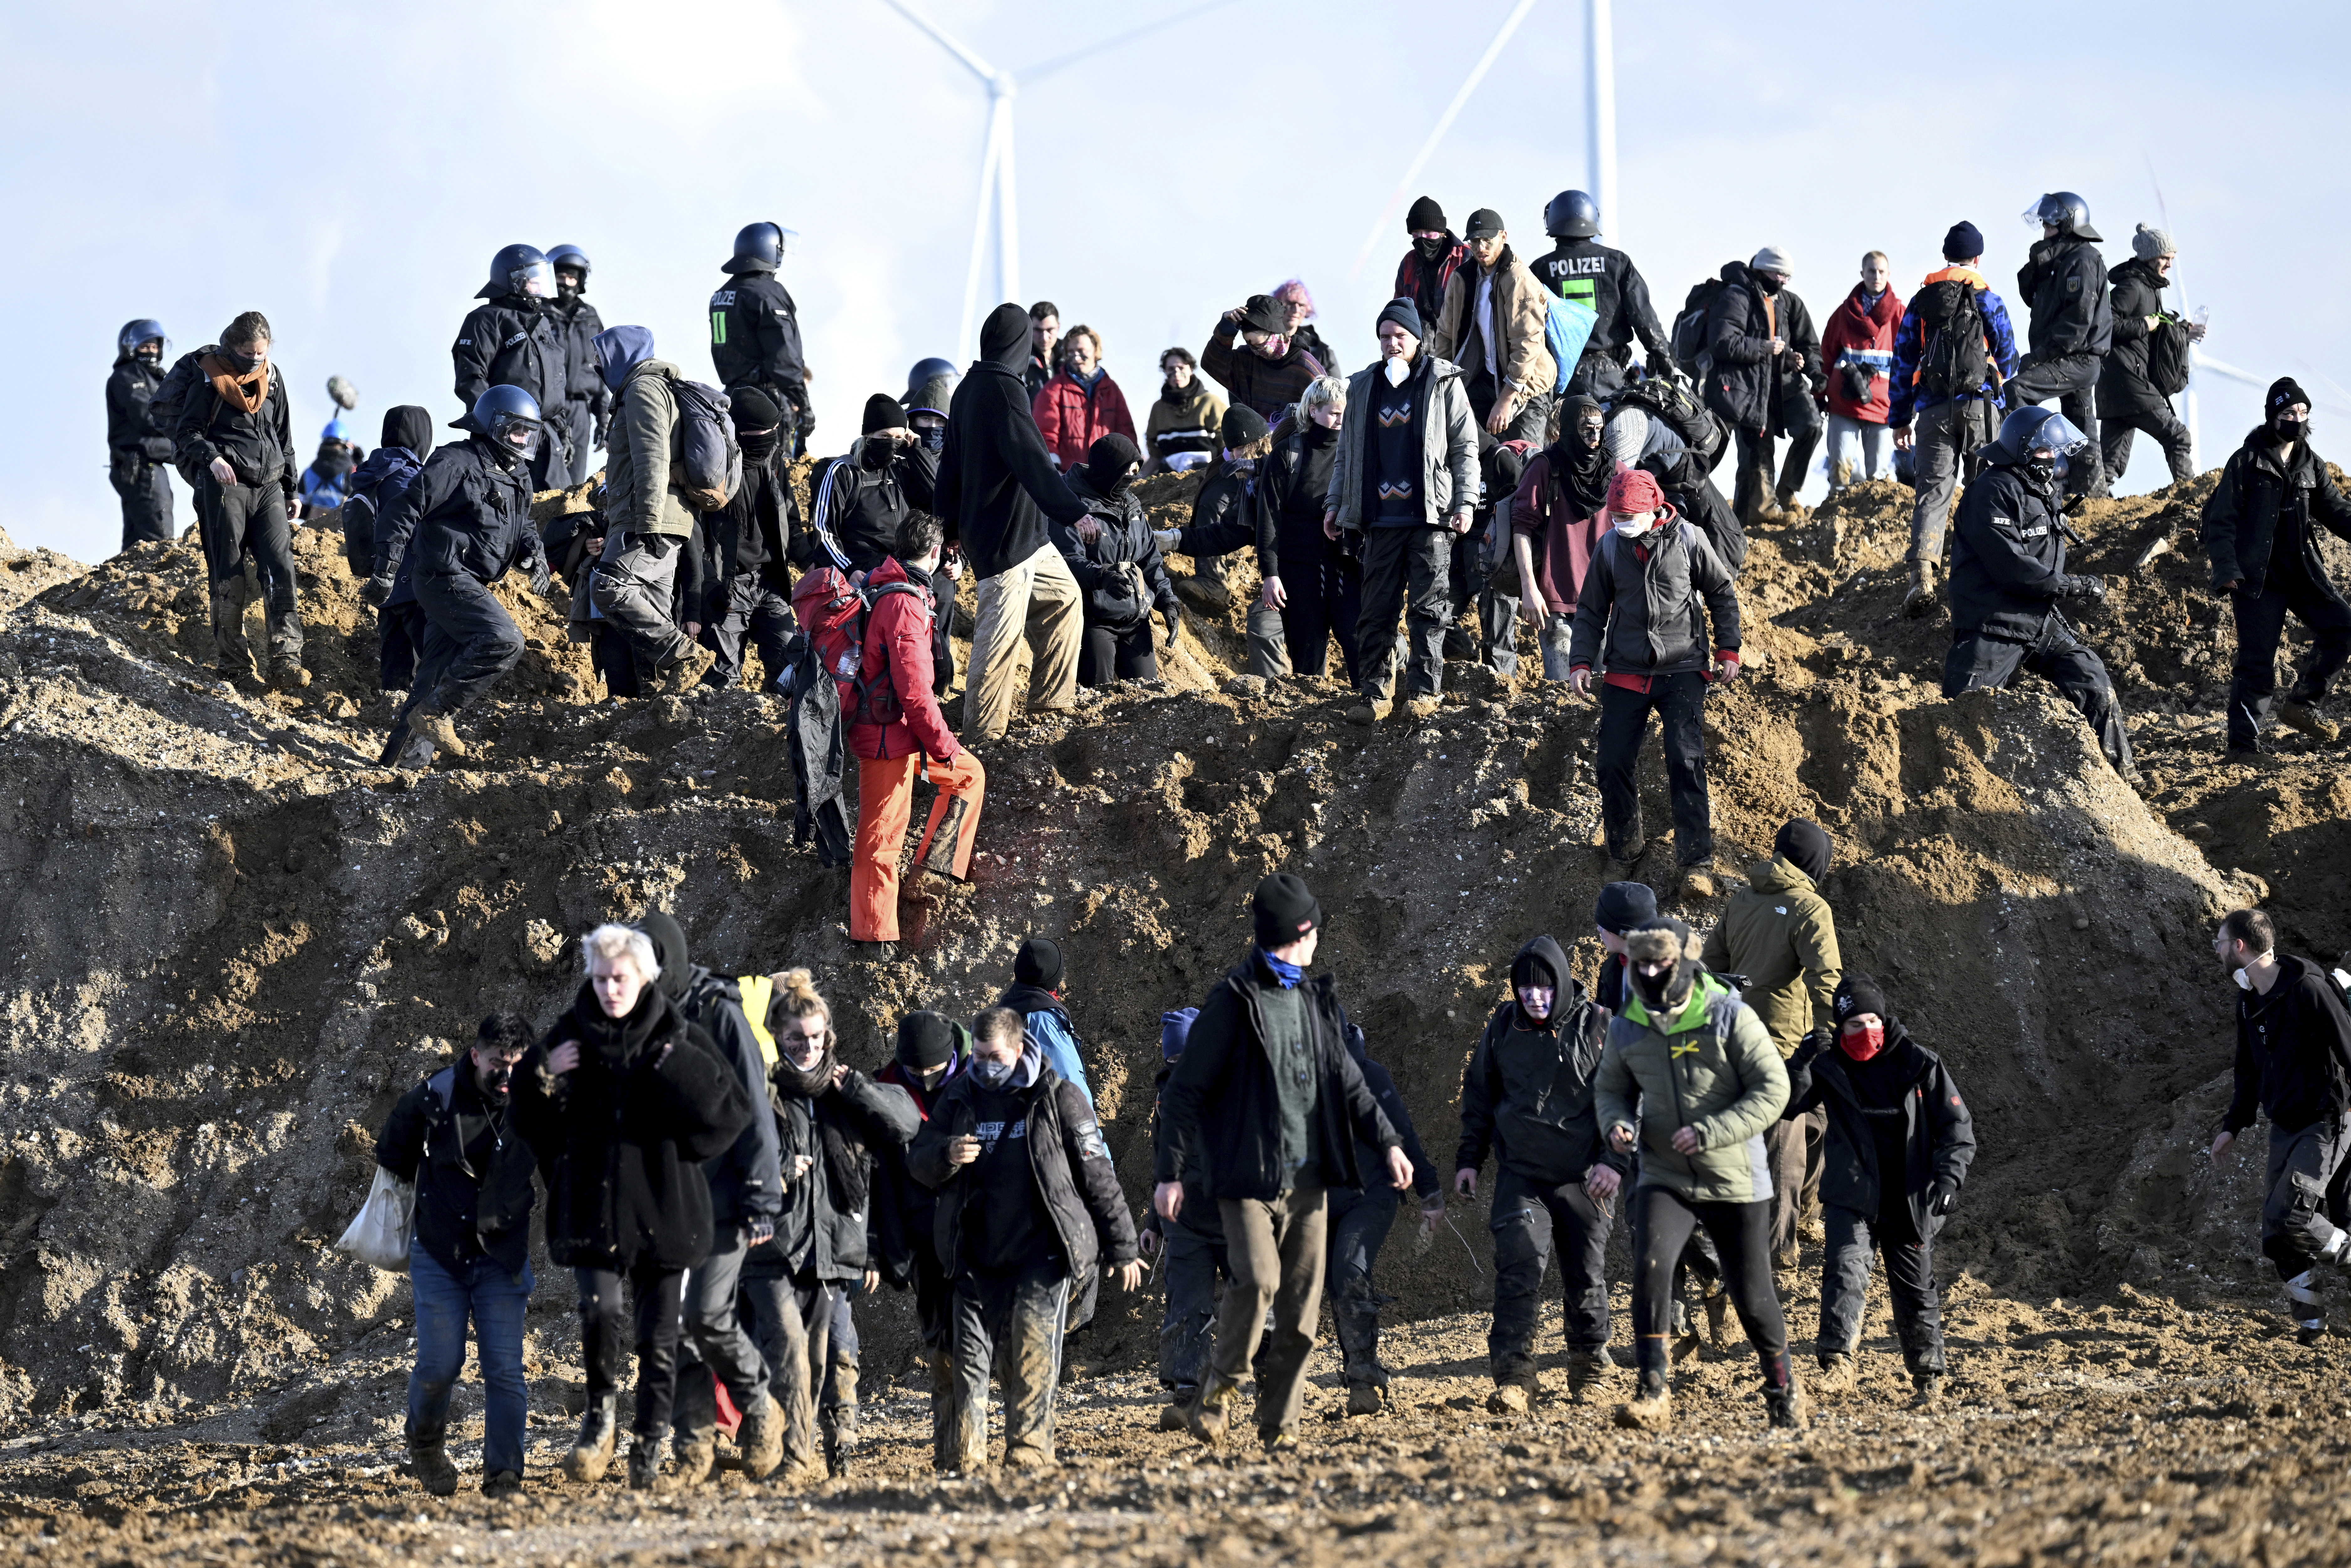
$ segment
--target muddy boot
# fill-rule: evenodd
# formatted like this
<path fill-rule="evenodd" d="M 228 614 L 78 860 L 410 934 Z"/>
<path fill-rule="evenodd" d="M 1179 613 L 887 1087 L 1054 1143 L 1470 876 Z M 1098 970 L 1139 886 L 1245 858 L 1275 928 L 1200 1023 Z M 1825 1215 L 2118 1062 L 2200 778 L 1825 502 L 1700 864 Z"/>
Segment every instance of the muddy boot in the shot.
<path fill-rule="evenodd" d="M 515 1471 L 502 1470 L 486 1476 L 482 1486 L 482 1494 L 486 1499 L 518 1496 L 523 1489 L 522 1477 Z"/>
<path fill-rule="evenodd" d="M 698 645 L 689 645 L 687 651 L 661 671 L 657 678 L 659 692 L 664 695 L 682 695 L 695 689 L 716 658 L 714 653 Z"/>
<path fill-rule="evenodd" d="M 423 1490 L 433 1496 L 444 1497 L 453 1495 L 458 1488 L 458 1473 L 447 1457 L 443 1440 L 413 1441 L 409 1448 L 411 1466 Z"/>
<path fill-rule="evenodd" d="M 437 707 L 433 697 L 428 696 L 412 709 L 405 722 L 410 734 L 426 740 L 437 748 L 455 758 L 463 758 L 468 754 L 465 746 L 455 729 L 452 718 Z"/>
<path fill-rule="evenodd" d="M 931 1349 L 928 1356 L 932 1379 L 931 1408 L 935 1469 L 944 1473 L 951 1469 L 959 1429 L 959 1420 L 951 1353 L 943 1346 Z"/>
<path fill-rule="evenodd" d="M 1349 708 L 1345 716 L 1346 722 L 1362 726 L 1370 726 L 1385 720 L 1393 710 L 1393 705 L 1389 700 L 1365 698 Z"/>
<path fill-rule="evenodd" d="M 2310 703 L 2290 695 L 2278 705 L 2276 716 L 2280 723 L 2323 742 L 2331 742 L 2337 738 L 2339 729 Z"/>
<path fill-rule="evenodd" d="M 1800 1430 L 1809 1427 L 1810 1405 L 1792 1373 L 1789 1383 L 1781 1388 L 1765 1387 L 1763 1397 L 1769 1423 L 1774 1428 Z"/>
<path fill-rule="evenodd" d="M 765 1479 L 780 1464 L 783 1449 L 783 1416 L 779 1405 L 765 1392 L 743 1416 L 737 1436 L 743 1473 L 752 1480 Z"/>
<path fill-rule="evenodd" d="M 1262 1427 L 1258 1432 L 1263 1451 L 1270 1457 L 1284 1457 L 1295 1455 L 1300 1448 L 1294 1429 Z"/>
<path fill-rule="evenodd" d="M 244 630 L 244 616 L 249 585 L 242 574 L 229 581 L 214 585 L 210 596 L 211 622 L 214 640 L 217 672 L 224 680 L 235 681 L 251 679 L 256 674 L 251 649 Z"/>
<path fill-rule="evenodd" d="M 1592 1391 L 1604 1383 L 1608 1374 L 1614 1368 L 1604 1351 L 1597 1352 L 1572 1348 L 1567 1355 L 1566 1371 L 1569 1396 L 1572 1403 L 1579 1405 L 1587 1404 Z"/>
<path fill-rule="evenodd" d="M 311 674 L 301 665 L 305 632 L 298 612 L 281 614 L 275 605 L 265 603 L 269 684 L 284 691 L 307 687 L 311 682 Z"/>
<path fill-rule="evenodd" d="M 679 1490 L 698 1487 L 709 1479 L 716 1466 L 716 1436 L 710 1432 L 685 1433 L 679 1432 L 672 1444 L 672 1458 L 666 1481 L 670 1490 Z M 632 1486 L 636 1485 L 634 1455 L 632 1450 L 631 1470 Z"/>
<path fill-rule="evenodd" d="M 1539 1396 L 1539 1383 L 1534 1369 L 1527 1368 L 1499 1381 L 1486 1402 L 1488 1411 L 1495 1414 L 1523 1415 L 1530 1411 Z"/>
<path fill-rule="evenodd" d="M 1924 560 L 1911 562 L 1909 586 L 1903 601 L 1903 612 L 1913 617 L 1928 614 L 1938 604 L 1937 563 Z"/>
<path fill-rule="evenodd" d="M 1228 1430 L 1230 1406 L 1238 1396 L 1238 1385 L 1211 1372 L 1195 1402 L 1186 1412 L 1186 1428 L 1203 1445 L 1213 1448 L 1221 1442 Z"/>
<path fill-rule="evenodd" d="M 1776 491 L 1777 508 L 1782 521 L 1793 524 L 1804 521 L 1811 512 L 1798 501 L 1796 489 L 1782 486 Z"/>
<path fill-rule="evenodd" d="M 848 1475 L 859 1451 L 858 1406 L 852 1403 L 835 1406 L 825 1427 L 824 1439 L 827 1466 L 831 1478 L 841 1478 Z"/>
<path fill-rule="evenodd" d="M 1385 1407 L 1385 1391 L 1377 1384 L 1360 1382 L 1350 1383 L 1346 1410 L 1349 1416 L 1379 1415 Z"/>
<path fill-rule="evenodd" d="M 1441 699 L 1436 695 L 1424 695 L 1408 699 L 1401 706 L 1399 716 L 1414 722 L 1424 721 L 1436 716 L 1441 707 Z"/>
<path fill-rule="evenodd" d="M 1677 1299 L 1673 1301 L 1667 1353 L 1669 1363 L 1677 1365 L 1698 1354 L 1702 1343 L 1686 1302 Z"/>
<path fill-rule="evenodd" d="M 1914 1393 L 1910 1402 L 1911 1407 L 1922 1410 L 1930 1410 L 1939 1407 L 1944 1384 L 1944 1376 L 1940 1372 L 1926 1371 L 1913 1374 Z"/>
<path fill-rule="evenodd" d="M 1830 477 L 1831 490 L 1840 490 L 1849 486 L 1855 483 L 1856 476 L 1855 467 L 1850 460 L 1839 459 L 1833 467 Z"/>
<path fill-rule="evenodd" d="M 601 1479 L 613 1456 L 617 1434 L 617 1395 L 591 1397 L 575 1443 L 561 1463 L 567 1479 L 587 1485 Z"/>
<path fill-rule="evenodd" d="M 1663 1372 L 1652 1369 L 1641 1372 L 1633 1399 L 1614 1406 L 1612 1418 L 1617 1427 L 1630 1430 L 1663 1431 L 1671 1428 L 1673 1405 Z"/>
<path fill-rule="evenodd" d="M 1180 1432 L 1186 1429 L 1186 1409 L 1197 1398 L 1196 1385 L 1177 1385 L 1171 1393 L 1171 1401 L 1161 1409 L 1156 1430 L 1166 1433 Z"/>
<path fill-rule="evenodd" d="M 1855 1387 L 1857 1380 L 1857 1364 L 1852 1354 L 1831 1351 L 1819 1356 L 1820 1382 L 1823 1391 L 1834 1393 L 1849 1393 Z"/>
<path fill-rule="evenodd" d="M 657 1490 L 661 1485 L 660 1458 L 664 1435 L 656 1433 L 634 1435 L 627 1466 L 629 1489 L 638 1490 Z"/>
<path fill-rule="evenodd" d="M 1726 1322 L 1729 1309 L 1729 1299 L 1726 1289 L 1717 1281 L 1712 1291 L 1702 1297 L 1701 1304 L 1707 1320 L 1708 1343 L 1713 1350 L 1723 1351 L 1729 1346 L 1726 1332 Z"/>

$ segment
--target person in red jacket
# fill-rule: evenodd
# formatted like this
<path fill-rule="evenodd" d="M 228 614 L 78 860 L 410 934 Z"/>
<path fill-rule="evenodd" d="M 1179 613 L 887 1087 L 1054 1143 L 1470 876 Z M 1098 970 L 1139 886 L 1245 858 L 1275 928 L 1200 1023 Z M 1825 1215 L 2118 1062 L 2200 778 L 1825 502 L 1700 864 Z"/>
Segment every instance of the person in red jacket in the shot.
<path fill-rule="evenodd" d="M 1893 355 L 1905 303 L 1890 290 L 1890 263 L 1885 252 L 1873 250 L 1863 257 L 1860 282 L 1828 318 L 1822 334 L 1822 363 L 1827 374 L 1828 460 L 1831 489 L 1839 489 L 1862 478 L 1892 477 L 1893 438 L 1889 423 Z"/>
<path fill-rule="evenodd" d="M 966 881 L 985 791 L 985 772 L 978 759 L 950 733 L 932 686 L 932 641 L 935 610 L 927 585 L 943 552 L 944 530 L 938 518 L 917 510 L 900 527 L 895 553 L 870 572 L 864 586 L 872 604 L 866 620 L 861 668 L 869 673 L 885 669 L 899 714 L 883 724 L 849 714 L 848 745 L 859 762 L 859 823 L 852 862 L 850 934 L 872 957 L 893 957 L 898 933 L 899 862 L 918 770 L 938 790 L 914 862 L 916 869 Z M 893 584 L 911 591 L 886 591 Z"/>
<path fill-rule="evenodd" d="M 1072 327 L 1063 338 L 1061 365 L 1033 398 L 1032 410 L 1038 427 L 1057 466 L 1065 473 L 1085 465 L 1094 440 L 1115 434 L 1139 443 L 1124 394 L 1102 366 L 1102 347 L 1099 335 L 1087 325 Z"/>

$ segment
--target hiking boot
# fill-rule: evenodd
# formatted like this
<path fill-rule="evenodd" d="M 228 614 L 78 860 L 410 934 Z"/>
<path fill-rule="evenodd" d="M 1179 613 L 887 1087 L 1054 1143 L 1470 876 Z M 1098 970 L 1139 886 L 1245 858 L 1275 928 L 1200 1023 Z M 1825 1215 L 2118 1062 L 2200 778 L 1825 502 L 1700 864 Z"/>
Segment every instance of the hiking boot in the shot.
<path fill-rule="evenodd" d="M 1178 1389 L 1171 1402 L 1162 1407 L 1155 1429 L 1165 1434 L 1186 1430 L 1186 1412 L 1197 1391 Z"/>
<path fill-rule="evenodd" d="M 1379 1385 L 1366 1382 L 1350 1383 L 1346 1410 L 1349 1416 L 1374 1416 L 1382 1413 L 1385 1406 L 1384 1392 Z"/>
<path fill-rule="evenodd" d="M 1370 726 L 1385 720 L 1393 709 L 1393 704 L 1385 699 L 1365 699 L 1350 707 L 1344 716 L 1347 723 L 1364 726 Z"/>
<path fill-rule="evenodd" d="M 1498 1385 L 1489 1395 L 1486 1402 L 1488 1411 L 1494 1414 L 1521 1416 L 1529 1413 L 1538 1391 L 1534 1375 L 1531 1373 L 1520 1373 Z"/>
<path fill-rule="evenodd" d="M 1403 705 L 1402 715 L 1408 721 L 1420 722 L 1434 716 L 1441 708 L 1441 699 L 1436 695 L 1421 695 L 1410 698 Z"/>
<path fill-rule="evenodd" d="M 242 573 L 229 581 L 214 585 L 209 595 L 211 625 L 215 643 L 215 666 L 222 679 L 231 681 L 252 679 L 256 669 L 243 625 L 250 584 Z"/>
<path fill-rule="evenodd" d="M 783 1414 L 773 1397 L 765 1393 L 743 1416 L 737 1436 L 743 1472 L 751 1480 L 764 1479 L 773 1472 L 781 1460 L 783 1449 Z"/>
<path fill-rule="evenodd" d="M 658 694 L 682 696 L 696 688 L 716 658 L 714 653 L 696 644 L 690 644 L 684 653 L 658 673 L 656 683 Z"/>
<path fill-rule="evenodd" d="M 848 1475 L 861 1448 L 855 1405 L 842 1405 L 835 1407 L 823 1434 L 827 1466 L 831 1478 L 841 1478 Z"/>
<path fill-rule="evenodd" d="M 482 1492 L 485 1498 L 501 1498 L 519 1495 L 523 1489 L 522 1476 L 513 1470 L 501 1470 L 488 1475 L 483 1482 Z"/>
<path fill-rule="evenodd" d="M 655 1490 L 660 1485 L 660 1454 L 662 1440 L 661 1436 L 639 1434 L 633 1437 L 627 1466 L 629 1489 L 638 1490 Z"/>
<path fill-rule="evenodd" d="M 1910 570 L 1910 585 L 1905 596 L 1902 608 L 1906 615 L 1916 616 L 1925 615 L 1938 606 L 1938 601 L 1937 580 L 1938 568 L 1936 563 L 1922 560 L 1913 562 Z"/>
<path fill-rule="evenodd" d="M 1614 1366 L 1604 1349 L 1598 1352 L 1571 1349 L 1567 1354 L 1566 1372 L 1569 1396 L 1572 1404 L 1587 1404 L 1590 1391 L 1604 1383 Z"/>
<path fill-rule="evenodd" d="M 1926 1410 L 1937 1408 L 1940 1404 L 1944 1385 L 1944 1376 L 1940 1372 L 1930 1372 L 1915 1373 L 1913 1379 L 1914 1392 L 1910 1404 L 1912 1408 Z"/>
<path fill-rule="evenodd" d="M 1830 484 L 1832 490 L 1839 490 L 1854 485 L 1857 477 L 1855 466 L 1850 459 L 1840 459 L 1834 465 L 1830 476 Z"/>
<path fill-rule="evenodd" d="M 893 961 L 897 957 L 898 947 L 895 942 L 854 940 L 852 945 L 857 960 L 868 962 L 885 963 Z"/>
<path fill-rule="evenodd" d="M 280 656 L 272 658 L 268 678 L 269 684 L 282 690 L 296 690 L 309 686 L 312 681 L 311 673 L 302 666 L 298 659 L 288 656 Z"/>
<path fill-rule="evenodd" d="M 1765 1388 L 1763 1397 L 1769 1423 L 1774 1428 L 1802 1430 L 1809 1426 L 1810 1404 L 1792 1374 L 1788 1385 L 1779 1388 Z"/>
<path fill-rule="evenodd" d="M 1802 506 L 1797 499 L 1797 490 L 1782 487 L 1776 492 L 1777 507 L 1782 521 L 1792 523 L 1803 521 L 1810 514 L 1810 509 Z"/>
<path fill-rule="evenodd" d="M 1683 891 L 1686 896 L 1697 898 L 1710 898 L 1716 896 L 1719 890 L 1719 883 L 1712 871 L 1710 862 L 1699 862 L 1683 865 L 1680 869 Z"/>
<path fill-rule="evenodd" d="M 1654 1370 L 1645 1370 L 1640 1375 L 1634 1398 L 1615 1406 L 1612 1414 L 1614 1426 L 1630 1430 L 1661 1431 L 1669 1429 L 1672 1422 L 1672 1400 L 1663 1375 Z"/>
<path fill-rule="evenodd" d="M 1714 1290 L 1702 1297 L 1701 1304 L 1708 1324 L 1708 1339 L 1712 1348 L 1719 1351 L 1727 1350 L 1729 1343 L 1726 1333 L 1726 1321 L 1729 1314 L 1729 1300 L 1727 1290 L 1718 1282 Z"/>
<path fill-rule="evenodd" d="M 1238 1394 L 1238 1385 L 1211 1373 L 1209 1381 L 1202 1386 L 1198 1396 L 1186 1411 L 1186 1427 L 1194 1437 L 1205 1446 L 1215 1448 L 1221 1442 L 1228 1427 L 1229 1407 Z"/>
<path fill-rule="evenodd" d="M 2322 742 L 2331 742 L 2336 739 L 2339 732 L 2338 727 L 2325 717 L 2312 705 L 2290 696 L 2280 703 L 2276 710 L 2276 716 L 2281 723 Z"/>
<path fill-rule="evenodd" d="M 457 1490 L 459 1474 L 448 1458 L 443 1442 L 412 1443 L 409 1449 L 412 1469 L 425 1491 L 436 1497 L 449 1497 Z"/>
<path fill-rule="evenodd" d="M 613 1457 L 617 1433 L 617 1395 L 606 1395 L 590 1398 L 576 1442 L 561 1463 L 566 1477 L 576 1483 L 591 1484 L 601 1479 Z"/>
<path fill-rule="evenodd" d="M 2324 1322 L 2304 1322 L 2298 1325 L 2295 1336 L 2298 1344 L 2305 1348 L 2318 1345 L 2325 1336 Z"/>
<path fill-rule="evenodd" d="M 458 736 L 450 716 L 439 711 L 429 698 L 411 711 L 405 722 L 412 735 L 423 737 L 439 749 L 455 758 L 464 758 L 467 754 L 465 745 Z"/>
<path fill-rule="evenodd" d="M 437 754 L 434 743 L 422 736 L 407 736 L 404 743 L 388 765 L 400 771 L 420 773 L 429 770 Z"/>
<path fill-rule="evenodd" d="M 716 1445 L 713 1434 L 702 1433 L 688 1437 L 681 1434 L 672 1445 L 672 1458 L 667 1479 L 672 1488 L 697 1487 L 709 1479 L 716 1466 Z M 632 1485 L 634 1485 L 635 1462 L 632 1449 Z"/>
<path fill-rule="evenodd" d="M 1259 1434 L 1261 1446 L 1268 1456 L 1285 1456 L 1297 1454 L 1299 1445 L 1295 1433 L 1288 1428 L 1260 1428 Z"/>
<path fill-rule="evenodd" d="M 1053 1453 L 1046 1448 L 1027 1446 L 1014 1447 L 1008 1445 L 1003 1461 L 1004 1468 L 1008 1470 L 1043 1470 L 1056 1468 L 1058 1461 Z"/>
<path fill-rule="evenodd" d="M 1823 1391 L 1834 1393 L 1853 1392 L 1857 1381 L 1857 1364 L 1851 1354 L 1839 1352 L 1829 1352 L 1819 1356 L 1820 1374 L 1819 1380 Z"/>

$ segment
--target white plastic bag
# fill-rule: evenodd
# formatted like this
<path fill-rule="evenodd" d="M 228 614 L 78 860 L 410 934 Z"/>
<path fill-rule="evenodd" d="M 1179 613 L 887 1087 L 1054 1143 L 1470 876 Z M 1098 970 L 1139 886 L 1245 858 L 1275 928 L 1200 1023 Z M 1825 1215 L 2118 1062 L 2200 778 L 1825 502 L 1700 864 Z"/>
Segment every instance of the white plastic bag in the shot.
<path fill-rule="evenodd" d="M 375 1180 L 359 1213 L 335 1246 L 381 1270 L 402 1272 L 408 1269 L 413 1226 L 414 1184 L 400 1180 L 380 1164 L 375 1169 Z"/>

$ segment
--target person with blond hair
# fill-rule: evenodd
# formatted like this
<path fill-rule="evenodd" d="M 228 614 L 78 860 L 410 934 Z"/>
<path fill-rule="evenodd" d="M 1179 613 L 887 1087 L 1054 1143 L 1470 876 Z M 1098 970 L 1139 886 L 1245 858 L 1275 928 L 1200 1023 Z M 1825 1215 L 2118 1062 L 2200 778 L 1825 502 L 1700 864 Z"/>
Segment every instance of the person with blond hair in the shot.
<path fill-rule="evenodd" d="M 1057 467 L 1066 474 L 1086 465 L 1093 444 L 1104 436 L 1115 434 L 1135 443 L 1137 433 L 1123 392 L 1102 366 L 1103 348 L 1100 333 L 1083 324 L 1071 327 L 1063 339 L 1061 365 L 1032 399 L 1032 410 L 1038 428 Z"/>
<path fill-rule="evenodd" d="M 1272 450 L 1260 480 L 1265 524 L 1259 528 L 1259 550 L 1264 607 L 1280 614 L 1290 669 L 1300 675 L 1324 675 L 1330 645 L 1335 639 L 1350 686 L 1358 682 L 1358 638 L 1363 587 L 1363 569 L 1345 543 L 1330 539 L 1321 526 L 1347 407 L 1347 383 L 1334 375 L 1311 381 L 1299 402 L 1294 432 Z"/>
<path fill-rule="evenodd" d="M 711 1200 L 702 1162 L 729 1148 L 754 1112 L 743 1087 L 707 1033 L 687 1020 L 657 983 L 661 970 L 650 937 L 632 926 L 606 923 L 581 939 L 585 977 L 571 1004 L 515 1071 L 513 1100 L 517 1126 L 536 1155 L 549 1194 L 545 1238 L 553 1261 L 572 1269 L 579 1287 L 588 1404 L 580 1435 L 562 1464 L 568 1478 L 583 1483 L 601 1479 L 614 1454 L 620 1381 L 629 1349 L 622 1283 L 632 1292 L 637 1386 L 629 1485 L 640 1490 L 653 1488 L 674 1397 L 684 1274 L 709 1253 L 713 1237 Z"/>

